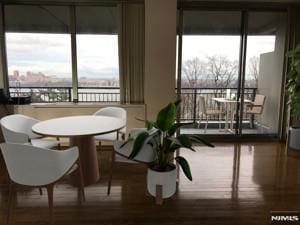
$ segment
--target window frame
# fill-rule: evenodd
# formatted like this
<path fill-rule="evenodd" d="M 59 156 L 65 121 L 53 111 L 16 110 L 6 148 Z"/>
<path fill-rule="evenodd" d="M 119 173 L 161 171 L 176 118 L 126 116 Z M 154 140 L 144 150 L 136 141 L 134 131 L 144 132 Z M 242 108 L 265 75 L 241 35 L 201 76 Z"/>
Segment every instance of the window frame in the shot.
<path fill-rule="evenodd" d="M 79 87 L 78 82 L 78 75 L 77 52 L 77 41 L 76 34 L 77 36 L 76 27 L 76 8 L 82 6 L 114 7 L 118 7 L 119 1 L 114 2 L 104 2 L 82 3 L 84 2 L 78 3 L 53 3 L 31 2 L 27 4 L 22 2 L 0 3 L 0 49 L 1 53 L 0 60 L 0 69 L 3 75 L 4 88 L 3 88 L 6 95 L 10 96 L 10 88 L 9 84 L 8 71 L 7 54 L 5 32 L 6 34 L 5 21 L 5 6 L 10 5 L 17 5 L 46 6 L 60 6 L 69 7 L 70 21 L 68 34 L 70 35 L 71 47 L 71 61 L 72 85 L 71 90 L 72 88 L 72 96 L 69 97 L 70 102 L 79 103 L 78 92 Z M 134 1 L 140 3 L 143 1 Z M 119 81 L 120 79 L 120 73 L 119 75 Z M 120 89 L 120 87 L 117 88 Z"/>

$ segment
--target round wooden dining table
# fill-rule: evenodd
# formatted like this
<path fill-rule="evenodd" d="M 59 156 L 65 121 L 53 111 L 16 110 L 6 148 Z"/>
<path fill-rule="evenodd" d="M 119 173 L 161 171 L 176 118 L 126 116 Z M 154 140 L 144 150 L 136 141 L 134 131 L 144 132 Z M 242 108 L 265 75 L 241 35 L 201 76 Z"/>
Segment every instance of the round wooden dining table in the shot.
<path fill-rule="evenodd" d="M 84 180 L 84 185 L 87 186 L 96 183 L 99 179 L 99 169 L 98 160 L 94 136 L 99 135 L 115 132 L 117 132 L 125 126 L 125 122 L 120 119 L 112 117 L 104 116 L 94 116 L 73 116 L 57 118 L 43 121 L 36 124 L 32 127 L 32 131 L 37 134 L 50 137 L 65 137 L 70 138 L 70 146 L 76 146 L 79 148 L 79 152 L 82 169 Z M 75 174 L 72 178 L 74 184 L 78 184 L 78 176 Z"/>

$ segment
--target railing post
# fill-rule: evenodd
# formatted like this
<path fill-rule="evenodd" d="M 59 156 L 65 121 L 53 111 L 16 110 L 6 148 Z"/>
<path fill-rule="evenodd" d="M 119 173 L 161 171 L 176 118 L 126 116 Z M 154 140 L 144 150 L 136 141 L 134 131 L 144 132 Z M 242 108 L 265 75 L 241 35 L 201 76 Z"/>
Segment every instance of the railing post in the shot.
<path fill-rule="evenodd" d="M 196 123 L 196 114 L 197 100 L 197 90 L 198 89 L 194 88 L 193 93 L 193 107 L 194 105 L 193 110 L 193 123 Z"/>
<path fill-rule="evenodd" d="M 71 102 L 72 102 L 71 89 L 72 88 L 68 87 L 68 101 Z"/>

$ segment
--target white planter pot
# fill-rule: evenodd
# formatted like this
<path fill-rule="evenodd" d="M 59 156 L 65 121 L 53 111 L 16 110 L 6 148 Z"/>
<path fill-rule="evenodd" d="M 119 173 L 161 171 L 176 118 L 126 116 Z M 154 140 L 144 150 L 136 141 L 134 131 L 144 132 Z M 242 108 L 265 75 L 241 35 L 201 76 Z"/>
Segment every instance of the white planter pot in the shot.
<path fill-rule="evenodd" d="M 150 168 L 148 168 L 147 179 L 147 187 L 148 191 L 151 195 L 155 197 L 156 195 L 156 186 L 161 184 L 162 188 L 162 198 L 168 198 L 174 195 L 176 191 L 176 186 L 177 170 L 175 166 L 174 169 L 170 171 L 164 172 L 160 172 L 153 170 Z"/>
<path fill-rule="evenodd" d="M 290 127 L 289 145 L 289 147 L 296 150 L 300 150 L 300 128 L 298 128 Z"/>

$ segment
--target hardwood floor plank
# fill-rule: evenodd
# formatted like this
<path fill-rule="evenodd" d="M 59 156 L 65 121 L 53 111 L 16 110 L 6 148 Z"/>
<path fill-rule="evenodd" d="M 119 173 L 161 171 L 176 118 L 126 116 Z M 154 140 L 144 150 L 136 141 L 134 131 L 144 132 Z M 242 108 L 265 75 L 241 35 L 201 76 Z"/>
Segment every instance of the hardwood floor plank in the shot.
<path fill-rule="evenodd" d="M 163 205 L 155 205 L 155 199 L 147 194 L 146 187 L 146 169 L 144 165 L 138 165 L 116 164 L 113 175 L 111 194 L 107 197 L 107 185 L 110 151 L 101 152 L 101 162 L 99 163 L 102 177 L 98 183 L 85 188 L 86 201 L 81 203 L 78 194 L 77 188 L 71 186 L 66 179 L 54 187 L 54 218 L 56 225 L 94 225 L 98 224 L 147 225 L 153 224 L 166 225 L 211 225 L 224 224 L 253 225 L 270 224 L 270 210 L 285 211 L 300 210 L 300 156 L 286 156 L 283 152 L 285 147 L 280 143 L 251 143 L 227 144 L 219 144 L 213 149 L 205 147 L 196 147 L 198 152 L 180 151 L 189 160 L 193 176 L 193 182 L 188 181 L 180 171 L 180 178 L 179 189 L 174 198 L 166 199 Z M 41 197 L 38 189 L 21 189 L 15 199 L 11 225 L 41 225 L 48 224 L 48 209 L 46 191 Z M 7 189 L 3 186 L 0 191 L 0 224 L 5 224 L 8 195 Z"/>

